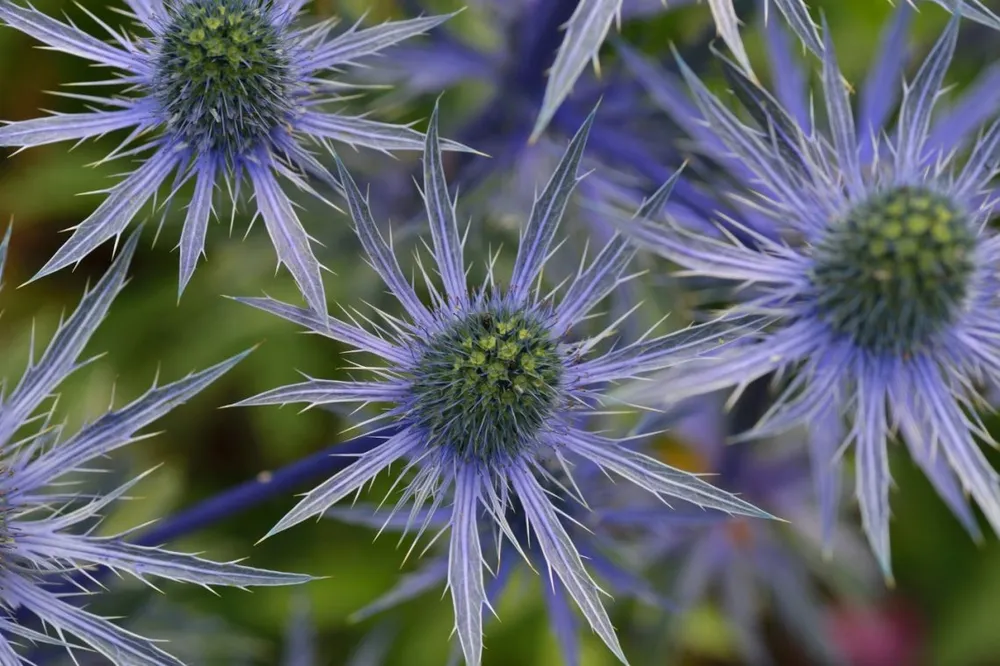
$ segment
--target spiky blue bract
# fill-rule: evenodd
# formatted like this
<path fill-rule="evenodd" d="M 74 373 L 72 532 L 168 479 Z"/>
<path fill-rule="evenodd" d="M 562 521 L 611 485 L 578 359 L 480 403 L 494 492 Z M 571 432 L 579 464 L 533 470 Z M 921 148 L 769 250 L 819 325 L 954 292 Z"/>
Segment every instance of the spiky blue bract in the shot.
<path fill-rule="evenodd" d="M 145 36 L 135 37 L 106 25 L 81 6 L 111 39 L 106 43 L 71 24 L 63 24 L 28 6 L 0 0 L 0 22 L 27 34 L 51 48 L 91 60 L 117 72 L 110 83 L 129 86 L 123 95 L 85 98 L 100 109 L 11 123 L 0 128 L 0 146 L 25 148 L 62 141 L 81 140 L 132 127 L 122 144 L 107 158 L 143 155 L 140 165 L 109 191 L 103 203 L 74 229 L 74 233 L 38 273 L 37 278 L 75 264 L 101 244 L 119 235 L 173 173 L 178 175 L 172 193 L 181 182 L 194 181 L 194 191 L 181 234 L 179 291 L 183 292 L 202 253 L 220 179 L 234 203 L 243 183 L 249 182 L 260 215 L 277 252 L 278 261 L 288 269 L 311 308 L 327 311 L 321 269 L 308 236 L 278 178 L 283 178 L 300 189 L 312 191 L 309 178 L 338 189 L 335 179 L 314 157 L 308 145 L 346 144 L 384 151 L 421 149 L 423 135 L 410 128 L 324 110 L 324 106 L 342 100 L 351 85 L 324 78 L 327 73 L 350 67 L 360 59 L 441 24 L 449 16 L 425 17 L 363 29 L 357 24 L 330 39 L 333 21 L 300 28 L 293 23 L 303 0 L 129 0 L 128 5 Z"/>
<path fill-rule="evenodd" d="M 703 507 L 753 516 L 767 515 L 692 475 L 672 469 L 609 438 L 579 429 L 576 419 L 599 409 L 602 386 L 725 347 L 725 339 L 717 336 L 731 324 L 714 322 L 663 337 L 649 338 L 603 354 L 595 353 L 601 337 L 577 340 L 570 331 L 623 279 L 631 252 L 621 238 L 614 239 L 589 266 L 583 266 L 560 303 L 540 296 L 535 284 L 554 245 L 558 226 L 574 187 L 592 116 L 574 137 L 553 176 L 536 201 L 523 234 L 508 289 L 495 286 L 491 277 L 481 289 L 468 289 L 461 236 L 443 170 L 434 111 L 425 148 L 423 194 L 431 231 L 433 256 L 444 290 L 439 290 L 427 275 L 431 306 L 424 305 L 402 273 L 394 255 L 372 219 L 368 203 L 342 164 L 338 164 L 356 229 L 369 260 L 406 311 L 406 320 L 383 314 L 389 328 L 382 338 L 334 318 L 324 319 L 264 298 L 245 301 L 383 358 L 388 365 L 378 371 L 379 381 L 332 381 L 316 379 L 272 390 L 240 403 L 247 405 L 286 404 L 387 403 L 393 406 L 384 416 L 397 420 L 399 432 L 312 491 L 270 531 L 271 535 L 321 513 L 359 489 L 395 462 L 402 460 L 408 480 L 399 502 L 417 512 L 430 503 L 432 512 L 449 502 L 450 541 L 447 579 L 454 604 L 457 636 L 467 664 L 479 666 L 482 649 L 482 609 L 487 602 L 480 533 L 483 510 L 509 539 L 513 535 L 505 517 L 512 502 L 518 502 L 545 562 L 583 612 L 589 624 L 620 660 L 626 661 L 598 592 L 543 483 L 576 458 L 583 458 L 658 495 L 682 497 Z M 756 317 L 733 324 L 752 328 L 762 325 Z"/>
<path fill-rule="evenodd" d="M 1000 241 L 986 224 L 993 214 L 990 181 L 996 174 L 995 152 L 1000 141 L 1000 124 L 994 122 L 969 146 L 975 123 L 996 115 L 997 104 L 969 107 L 959 123 L 948 113 L 936 124 L 932 117 L 956 43 L 959 19 L 955 15 L 911 82 L 902 84 L 902 39 L 911 9 L 902 3 L 888 29 L 881 54 L 861 92 L 860 114 L 856 120 L 827 33 L 822 74 L 829 134 L 811 129 L 807 91 L 785 86 L 780 101 L 744 78 L 733 85 L 760 126 L 746 126 L 681 63 L 682 70 L 706 122 L 697 137 L 712 155 L 726 150 L 729 170 L 759 195 L 746 212 L 768 223 L 784 241 L 759 238 L 757 248 L 683 232 L 675 225 L 622 223 L 639 242 L 678 263 L 690 273 L 739 283 L 748 297 L 737 305 L 735 312 L 773 314 L 780 319 L 766 334 L 747 338 L 748 344 L 727 360 L 704 368 L 696 366 L 655 391 L 675 398 L 730 387 L 741 387 L 772 372 L 788 379 L 782 396 L 749 435 L 764 436 L 803 423 L 809 427 L 819 489 L 830 488 L 840 473 L 843 448 L 854 446 L 858 495 L 866 534 L 886 575 L 890 575 L 888 442 L 898 435 L 957 516 L 974 532 L 974 520 L 963 494 L 971 495 L 995 529 L 1000 530 L 1000 483 L 976 439 L 992 443 L 974 412 L 983 402 L 975 387 L 979 381 L 996 382 L 1000 368 L 997 265 Z M 796 61 L 780 40 L 772 43 L 777 73 L 795 69 Z M 904 92 L 895 128 L 885 125 L 899 90 Z M 835 516 L 833 495 L 824 498 L 825 516 Z M 642 77 L 659 90 L 666 79 L 655 81 L 647 72 Z"/>
<path fill-rule="evenodd" d="M 139 431 L 215 381 L 244 357 L 246 352 L 212 367 L 165 386 L 155 386 L 131 403 L 105 413 L 73 434 L 65 437 L 61 425 L 52 422 L 52 410 L 44 407 L 62 380 L 87 362 L 78 359 L 124 284 L 128 265 L 139 238 L 134 233 L 104 277 L 86 293 L 75 312 L 63 322 L 39 360 L 33 359 L 12 392 L 0 398 L 0 603 L 0 664 L 29 663 L 18 646 L 26 642 L 54 643 L 68 647 L 88 646 L 116 664 L 159 666 L 182 664 L 150 641 L 71 603 L 67 596 L 55 593 L 51 587 L 75 575 L 85 582 L 101 566 L 142 579 L 157 578 L 214 586 L 282 585 L 306 582 L 310 577 L 249 568 L 233 562 L 219 563 L 183 553 L 131 544 L 121 535 L 102 537 L 91 533 L 103 510 L 124 496 L 138 479 L 105 494 L 95 495 L 80 487 L 80 474 L 113 451 L 145 437 Z M 50 637 L 19 623 L 16 614 L 27 609 L 54 632 Z M 7 237 L 0 245 L 0 267 L 7 247 Z"/>

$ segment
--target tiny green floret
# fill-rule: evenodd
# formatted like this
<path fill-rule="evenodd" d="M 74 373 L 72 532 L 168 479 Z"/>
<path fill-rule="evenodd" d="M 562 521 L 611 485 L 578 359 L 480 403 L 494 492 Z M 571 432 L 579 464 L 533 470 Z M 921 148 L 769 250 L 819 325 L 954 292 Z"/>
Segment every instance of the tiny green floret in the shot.
<path fill-rule="evenodd" d="M 820 315 L 835 331 L 850 336 L 858 346 L 874 351 L 912 352 L 954 319 L 966 297 L 973 272 L 976 235 L 968 215 L 948 198 L 922 187 L 898 187 L 875 195 L 833 223 L 815 249 L 815 263 L 811 278 L 815 288 Z"/>
<path fill-rule="evenodd" d="M 169 113 L 170 123 L 181 136 L 198 148 L 219 150 L 229 155 L 242 155 L 268 136 L 270 132 L 284 122 L 291 106 L 289 92 L 289 63 L 279 31 L 272 23 L 262 0 L 192 0 L 178 6 L 162 41 L 154 84 L 156 96 Z"/>
<path fill-rule="evenodd" d="M 500 307 L 487 307 L 460 320 L 428 342 L 428 348 L 413 371 L 414 409 L 417 419 L 436 445 L 450 448 L 462 459 L 489 462 L 499 457 L 515 455 L 524 449 L 557 405 L 563 362 L 555 342 L 537 316 Z"/>

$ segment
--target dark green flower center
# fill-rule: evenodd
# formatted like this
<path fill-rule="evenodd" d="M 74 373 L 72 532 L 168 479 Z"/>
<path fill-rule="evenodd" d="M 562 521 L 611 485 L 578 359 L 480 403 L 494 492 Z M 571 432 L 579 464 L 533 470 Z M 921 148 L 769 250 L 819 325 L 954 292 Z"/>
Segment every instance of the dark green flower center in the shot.
<path fill-rule="evenodd" d="M 871 351 L 912 352 L 954 319 L 968 291 L 968 285 L 974 269 L 973 256 L 977 234 L 965 213 L 951 200 L 924 188 L 901 187 L 875 195 L 849 212 L 848 216 L 834 222 L 816 248 L 812 280 L 821 317 L 837 331 L 850 336 L 857 345 Z"/>
<path fill-rule="evenodd" d="M 451 449 L 463 458 L 489 461 L 519 453 L 527 446 L 554 408 L 558 399 L 563 361 L 547 329 L 531 314 L 495 308 L 470 315 L 428 342 L 428 348 L 413 373 L 415 400 L 414 416 L 429 433 L 434 444 Z"/>
<path fill-rule="evenodd" d="M 168 112 L 170 127 L 186 141 L 203 150 L 220 150 L 228 157 L 239 155 L 251 149 L 285 121 L 290 106 L 288 62 L 279 29 L 272 24 L 268 6 L 260 0 L 192 0 L 179 5 L 163 38 L 154 82 L 156 97 Z"/>

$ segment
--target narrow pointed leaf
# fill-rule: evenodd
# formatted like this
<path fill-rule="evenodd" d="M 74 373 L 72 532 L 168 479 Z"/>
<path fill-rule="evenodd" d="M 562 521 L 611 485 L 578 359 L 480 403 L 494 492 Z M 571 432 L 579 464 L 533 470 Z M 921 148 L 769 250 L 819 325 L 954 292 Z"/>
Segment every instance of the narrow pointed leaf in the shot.
<path fill-rule="evenodd" d="M 404 430 L 390 439 L 357 458 L 351 465 L 308 493 L 305 497 L 269 531 L 265 538 L 287 529 L 309 518 L 321 514 L 334 504 L 362 487 L 395 461 L 407 455 L 417 448 L 423 441 L 409 430 Z"/>
<path fill-rule="evenodd" d="M 138 230 L 130 237 L 112 266 L 93 289 L 87 292 L 70 318 L 61 325 L 40 359 L 26 370 L 17 386 L 0 409 L 0 443 L 6 442 L 20 425 L 52 392 L 59 383 L 76 368 L 78 359 L 90 338 L 106 315 L 113 301 L 124 284 L 128 268 L 140 236 Z"/>
<path fill-rule="evenodd" d="M 429 327 L 433 326 L 433 319 L 430 313 L 420 301 L 413 288 L 406 279 L 390 246 L 386 243 L 372 217 L 367 199 L 361 192 L 339 157 L 335 156 L 338 172 L 343 185 L 356 231 L 368 257 L 390 290 L 403 306 L 416 323 Z"/>
<path fill-rule="evenodd" d="M 587 572 L 576 548 L 544 490 L 531 473 L 521 467 L 514 467 L 510 472 L 510 481 L 522 505 L 528 522 L 549 567 L 559 578 L 582 612 L 588 623 L 618 659 L 623 663 L 628 663 L 621 648 L 617 636 L 601 600 L 599 588 Z"/>
<path fill-rule="evenodd" d="M 212 200 L 217 172 L 217 168 L 214 160 L 207 158 L 197 164 L 196 171 L 195 189 L 183 227 L 180 243 L 180 274 L 178 290 L 178 297 L 180 297 L 191 278 L 200 258 L 204 253 L 205 241 L 208 225 L 212 211 Z"/>
<path fill-rule="evenodd" d="M 121 110 L 59 115 L 15 122 L 0 128 L 0 146 L 17 147 L 34 147 L 57 142 L 99 137 L 104 134 L 128 127 L 145 124 L 150 118 L 149 111 L 142 106 Z"/>
<path fill-rule="evenodd" d="M 151 68 L 151 64 L 144 55 L 126 52 L 105 43 L 76 28 L 58 21 L 32 8 L 21 7 L 9 0 L 4 0 L 0 5 L 0 20 L 43 43 L 60 51 L 112 67 L 140 74 L 148 74 Z"/>
<path fill-rule="evenodd" d="M 75 227 L 72 236 L 39 271 L 33 279 L 37 279 L 77 263 L 101 245 L 112 238 L 120 235 L 179 163 L 180 156 L 171 146 L 161 148 L 134 172 L 110 191 L 107 197 L 92 215 Z"/>
<path fill-rule="evenodd" d="M 227 372 L 251 352 L 246 351 L 212 367 L 165 386 L 151 389 L 141 397 L 120 409 L 108 412 L 80 430 L 76 435 L 41 455 L 18 475 L 18 492 L 26 492 L 39 488 L 56 479 L 67 471 L 75 469 L 84 463 L 130 443 L 138 431 L 197 394 Z"/>
<path fill-rule="evenodd" d="M 702 507 L 758 518 L 773 518 L 770 514 L 728 492 L 715 487 L 695 475 L 669 466 L 649 456 L 626 448 L 612 441 L 581 431 L 575 431 L 568 435 L 564 443 L 571 450 L 600 466 L 625 478 L 651 493 L 677 498 Z"/>
<path fill-rule="evenodd" d="M 114 663 L 132 666 L 185 666 L 181 662 L 153 645 L 150 641 L 118 627 L 111 622 L 62 601 L 52 593 L 18 575 L 5 576 L 4 592 L 11 597 L 11 601 L 19 602 L 52 627 L 78 637 Z"/>
<path fill-rule="evenodd" d="M 46 557 L 97 564 L 141 578 L 152 576 L 170 580 L 207 585 L 242 587 L 257 586 L 277 586 L 304 583 L 312 579 L 308 576 L 264 570 L 232 563 L 218 563 L 188 554 L 168 551 L 158 547 L 147 547 L 128 543 L 116 538 L 101 539 L 69 534 L 27 534 L 19 542 L 19 547 Z"/>
<path fill-rule="evenodd" d="M 320 47 L 304 59 L 303 70 L 308 73 L 352 62 L 362 57 L 374 54 L 397 43 L 430 30 L 451 18 L 454 14 L 425 17 L 401 21 L 388 22 L 381 25 L 361 30 L 357 24 L 346 32 Z"/>

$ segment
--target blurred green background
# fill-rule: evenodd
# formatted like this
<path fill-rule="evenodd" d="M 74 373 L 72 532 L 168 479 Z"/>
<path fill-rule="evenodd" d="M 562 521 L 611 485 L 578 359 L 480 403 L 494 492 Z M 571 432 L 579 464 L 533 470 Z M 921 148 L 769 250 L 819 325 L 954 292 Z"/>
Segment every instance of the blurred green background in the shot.
<path fill-rule="evenodd" d="M 58 411 L 76 425 L 145 391 L 157 374 L 170 381 L 260 343 L 248 359 L 205 392 L 158 423 L 160 434 L 117 455 L 108 465 L 126 475 L 159 466 L 133 493 L 140 498 L 119 508 L 103 526 L 110 533 L 162 517 L 224 489 L 350 436 L 346 419 L 321 409 L 218 409 L 244 397 L 297 379 L 296 370 L 331 379 L 345 363 L 340 346 L 326 339 L 301 333 L 292 325 L 226 299 L 222 295 L 270 295 L 293 303 L 299 300 L 289 276 L 276 272 L 272 248 L 260 223 L 243 239 L 249 216 L 241 209 L 229 234 L 227 214 L 209 229 L 208 256 L 178 304 L 176 244 L 185 198 L 182 194 L 153 245 L 159 217 L 151 215 L 127 286 L 89 348 L 107 354 L 72 377 L 62 388 Z M 249 564 L 329 577 L 301 589 L 223 590 L 220 596 L 167 583 L 157 605 L 166 619 L 147 632 L 165 636 L 172 623 L 179 632 L 209 630 L 217 649 L 226 634 L 257 664 L 277 664 L 296 594 L 306 595 L 323 665 L 344 665 L 373 623 L 352 624 L 347 617 L 393 585 L 399 576 L 402 553 L 392 535 L 374 541 L 370 531 L 326 521 L 304 525 L 253 545 L 294 502 L 285 496 L 172 545 L 223 560 L 250 556 Z M 94 281 L 110 263 L 110 245 L 83 262 L 79 267 L 21 287 L 66 238 L 65 231 L 96 208 L 101 196 L 78 194 L 108 187 L 126 166 L 122 161 L 88 168 L 116 144 L 112 137 L 76 146 L 55 145 L 0 159 L 0 220 L 13 219 L 14 234 L 0 302 L 0 376 L 14 382 L 25 365 L 32 332 L 46 342 L 62 313 L 74 307 L 88 281 Z M 916 618 L 922 663 L 962 666 L 1000 664 L 1000 548 L 993 536 L 983 545 L 972 544 L 908 460 L 894 460 L 893 543 L 898 579 L 888 604 Z M 20 33 L 0 27 L 0 120 L 35 118 L 41 108 L 67 112 L 82 109 L 82 103 L 47 95 L 71 82 L 97 79 L 101 74 L 81 60 L 40 49 Z M 497 609 L 503 621 L 487 625 L 485 664 L 560 664 L 554 639 L 548 631 L 536 577 L 520 577 Z M 325 280 L 330 302 L 356 306 L 383 298 L 373 273 L 360 263 L 356 244 L 342 215 L 303 199 L 305 227 L 326 245 L 319 258 L 336 273 Z M 448 658 L 451 604 L 432 593 L 392 614 L 397 630 L 388 663 L 402 665 L 444 664 Z M 826 13 L 836 36 L 841 65 L 850 81 L 859 84 L 871 59 L 878 30 L 891 8 L 880 0 L 832 0 L 814 3 Z M 710 19 L 703 5 L 627 27 L 627 36 L 652 53 Z M 739 663 L 728 658 L 725 634 L 718 631 L 710 613 L 695 613 L 682 637 L 685 664 Z M 366 10 L 369 23 L 402 15 L 393 0 L 313 1 L 307 9 L 320 18 L 340 12 L 352 21 Z M 99 608 L 127 616 L 142 613 L 158 596 L 132 581 L 113 581 L 117 595 Z M 473 86 L 446 94 L 444 134 L 483 94 Z M 371 155 L 354 157 L 365 181 L 405 167 L 407 161 Z M 945 13 L 929 7 L 919 19 L 915 40 L 922 51 L 944 23 Z M 951 71 L 954 82 L 968 82 L 986 58 L 974 43 Z M 467 11 L 460 18 L 464 34 L 488 41 L 491 30 L 483 12 Z M 431 99 L 386 109 L 380 118 L 409 120 L 427 117 Z M 53 16 L 64 11 L 88 28 L 92 25 L 69 0 L 36 0 L 35 7 Z M 588 635 L 583 661 L 588 666 L 613 663 L 598 641 Z M 117 23 L 116 4 L 86 0 L 86 8 Z M 636 664 L 676 663 L 665 657 L 636 655 Z M 228 657 L 208 654 L 198 664 L 236 664 Z M 378 106 L 378 94 L 354 104 L 360 110 Z M 430 3 L 440 10 L 460 8 L 458 0 Z M 220 617 L 223 629 L 196 619 L 206 616 Z M 759 56 L 759 38 L 750 36 L 749 46 Z"/>

